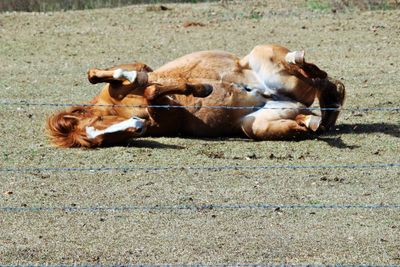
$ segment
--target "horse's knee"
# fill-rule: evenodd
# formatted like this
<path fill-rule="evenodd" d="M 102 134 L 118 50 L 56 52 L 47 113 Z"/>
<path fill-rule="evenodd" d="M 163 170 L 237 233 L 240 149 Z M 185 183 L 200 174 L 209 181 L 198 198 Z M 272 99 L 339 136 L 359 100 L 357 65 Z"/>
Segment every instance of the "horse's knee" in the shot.
<path fill-rule="evenodd" d="M 246 136 L 247 136 L 252 139 L 257 139 L 257 137 L 253 128 L 253 125 L 255 121 L 255 117 L 249 116 L 247 116 L 242 120 L 241 125 L 242 130 Z"/>
<path fill-rule="evenodd" d="M 160 88 L 158 86 L 154 85 L 151 85 L 145 88 L 143 96 L 148 100 L 153 100 L 160 96 Z"/>

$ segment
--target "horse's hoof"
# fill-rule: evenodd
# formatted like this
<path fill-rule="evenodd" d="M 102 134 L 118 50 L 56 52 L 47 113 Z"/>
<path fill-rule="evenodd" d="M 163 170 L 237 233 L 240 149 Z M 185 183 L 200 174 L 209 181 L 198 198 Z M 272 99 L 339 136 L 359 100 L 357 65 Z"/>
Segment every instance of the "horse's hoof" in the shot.
<path fill-rule="evenodd" d="M 194 85 L 188 85 L 190 88 L 194 97 L 199 97 L 203 98 L 209 96 L 213 91 L 213 86 L 208 84 L 198 84 Z"/>
<path fill-rule="evenodd" d="M 331 129 L 335 124 L 337 120 L 340 113 L 340 109 L 343 105 L 345 100 L 345 87 L 342 82 L 337 80 L 329 79 L 324 87 L 320 89 L 320 106 L 322 109 L 322 120 L 321 125 L 326 131 Z"/>
<path fill-rule="evenodd" d="M 296 121 L 297 123 L 306 127 L 314 132 L 315 132 L 320 128 L 321 122 L 321 118 L 320 116 L 310 115 L 306 115 L 300 114 L 296 116 Z"/>

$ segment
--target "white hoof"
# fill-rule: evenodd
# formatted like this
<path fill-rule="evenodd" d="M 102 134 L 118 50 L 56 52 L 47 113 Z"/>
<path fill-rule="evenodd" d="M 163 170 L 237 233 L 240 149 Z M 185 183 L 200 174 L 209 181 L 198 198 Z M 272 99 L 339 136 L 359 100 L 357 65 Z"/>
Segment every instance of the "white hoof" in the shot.
<path fill-rule="evenodd" d="M 316 131 L 317 131 L 321 123 L 321 117 L 312 115 L 308 115 L 305 120 L 304 122 L 305 126 L 315 132 Z"/>

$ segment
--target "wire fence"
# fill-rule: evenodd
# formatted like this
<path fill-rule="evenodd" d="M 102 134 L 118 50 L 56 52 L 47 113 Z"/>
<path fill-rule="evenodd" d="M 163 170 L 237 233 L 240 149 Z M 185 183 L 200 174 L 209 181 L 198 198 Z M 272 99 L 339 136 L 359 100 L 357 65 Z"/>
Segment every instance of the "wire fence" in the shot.
<path fill-rule="evenodd" d="M 268 107 L 260 106 L 262 107 L 250 106 L 221 106 L 217 105 L 213 106 L 207 106 L 193 105 L 189 106 L 181 105 L 134 105 L 112 104 L 93 104 L 71 103 L 50 103 L 28 102 L 0 102 L 0 105 L 7 106 L 37 106 L 60 107 L 99 107 L 122 108 L 149 108 L 172 109 L 186 109 L 191 108 L 216 109 L 239 110 L 253 110 L 268 109 L 275 110 L 273 109 L 282 110 L 306 110 L 315 111 L 319 110 L 324 111 L 355 111 L 362 112 L 377 111 L 396 112 L 400 111 L 400 107 L 372 107 L 350 108 L 331 108 L 309 107 Z"/>
<path fill-rule="evenodd" d="M 182 211 L 193 212 L 205 210 L 270 210 L 274 211 L 291 210 L 385 210 L 400 210 L 400 204 L 368 204 L 364 203 L 358 204 L 270 204 L 266 203 L 246 204 L 240 204 L 172 205 L 151 205 L 87 206 L 25 206 L 21 207 L 9 206 L 0 206 L 0 212 L 20 213 L 33 212 L 65 212 L 76 213 L 125 212 L 145 212 L 149 211 L 170 212 L 177 212 Z M 24 173 L 85 172 L 89 173 L 110 172 L 138 172 L 142 171 L 149 172 L 178 171 L 228 171 L 232 170 L 255 171 L 264 171 L 274 169 L 298 170 L 303 169 L 351 169 L 355 170 L 376 169 L 396 169 L 400 167 L 400 162 L 386 163 L 345 164 L 337 165 L 330 164 L 312 165 L 276 165 L 254 166 L 250 165 L 224 166 L 139 166 L 117 167 L 110 166 L 94 167 L 42 167 L 32 168 L 6 167 L 0 168 L 0 173 Z M 361 112 L 400 112 L 400 107 L 373 107 L 339 108 L 301 107 L 271 107 L 237 106 L 190 106 L 168 105 L 110 105 L 63 103 L 17 102 L 0 102 L 1 106 L 10 106 L 67 107 L 77 106 L 86 107 L 137 108 L 184 109 L 195 108 L 236 110 L 243 109 L 253 110 L 266 109 L 291 109 L 317 111 L 315 110 Z M 120 267 L 124 266 L 133 267 L 165 267 L 186 266 L 190 267 L 229 266 L 254 267 L 258 266 L 281 267 L 291 266 L 296 267 L 323 267 L 327 266 L 338 267 L 400 267 L 400 265 L 340 264 L 330 264 L 326 265 L 314 264 L 279 264 L 271 263 L 261 264 L 257 263 L 253 264 L 224 263 L 220 264 L 170 264 L 156 264 L 90 265 L 63 265 L 35 265 L 33 266 L 60 267 L 85 266 L 109 267 L 113 266 Z M 0 267 L 4 266 L 15 267 L 24 265 L 0 265 Z"/>
<path fill-rule="evenodd" d="M 279 263 L 231 263 L 209 264 L 175 264 L 166 263 L 162 264 L 114 264 L 110 265 L 104 264 L 85 264 L 63 265 L 27 265 L 0 265 L 0 267 L 226 267 L 230 266 L 243 267 L 400 267 L 400 265 L 382 265 L 360 264 L 337 264 L 339 263 L 331 264 L 306 264 L 308 263 L 301 264 Z"/>
<path fill-rule="evenodd" d="M 102 206 L 84 207 L 69 206 L 59 207 L 0 207 L 0 211 L 7 212 L 54 212 L 58 211 L 73 212 L 121 212 L 144 211 L 190 211 L 213 210 L 273 210 L 277 211 L 285 209 L 339 209 L 337 210 L 346 209 L 367 209 L 372 210 L 389 209 L 396 210 L 400 209 L 400 204 L 271 204 L 262 203 L 258 204 L 234 204 L 220 205 L 216 204 L 200 205 L 160 205 L 144 206 L 128 205 L 109 207 Z"/>
<path fill-rule="evenodd" d="M 151 166 L 115 167 L 84 167 L 86 168 L 72 167 L 59 168 L 53 167 L 31 168 L 0 168 L 0 172 L 13 173 L 58 172 L 125 172 L 144 171 L 149 172 L 153 171 L 155 172 L 172 170 L 201 171 L 212 171 L 235 170 L 259 170 L 282 169 L 293 169 L 291 170 L 300 169 L 366 169 L 389 168 L 396 168 L 400 167 L 400 163 L 373 163 L 369 164 L 356 164 L 334 165 L 286 165 L 246 166 L 241 165 L 233 166 L 163 166 L 159 167 Z"/>

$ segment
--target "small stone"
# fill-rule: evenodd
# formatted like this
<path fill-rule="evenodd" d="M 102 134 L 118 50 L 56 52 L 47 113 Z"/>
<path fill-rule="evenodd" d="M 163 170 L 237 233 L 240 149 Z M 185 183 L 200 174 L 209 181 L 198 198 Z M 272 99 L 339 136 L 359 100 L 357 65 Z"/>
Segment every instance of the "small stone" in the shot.
<path fill-rule="evenodd" d="M 257 158 L 257 157 L 255 153 L 252 154 L 247 156 L 246 155 L 246 160 L 258 159 Z"/>
<path fill-rule="evenodd" d="M 279 207 L 278 207 L 274 209 L 274 211 L 279 213 L 283 212 L 281 208 Z"/>

